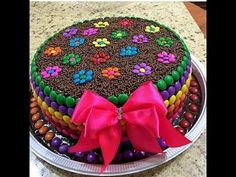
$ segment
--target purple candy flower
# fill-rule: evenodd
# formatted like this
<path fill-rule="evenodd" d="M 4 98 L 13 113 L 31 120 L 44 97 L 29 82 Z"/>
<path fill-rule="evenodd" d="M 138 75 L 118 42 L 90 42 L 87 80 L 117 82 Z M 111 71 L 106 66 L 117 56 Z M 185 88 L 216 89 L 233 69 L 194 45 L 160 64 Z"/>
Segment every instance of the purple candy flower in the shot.
<path fill-rule="evenodd" d="M 151 74 L 151 67 L 146 65 L 145 63 L 140 63 L 139 65 L 135 65 L 133 68 L 133 72 L 139 76 L 143 76 Z"/>
<path fill-rule="evenodd" d="M 170 53 L 169 54 L 165 51 L 161 51 L 163 52 L 157 54 L 157 61 L 158 61 L 165 64 L 174 62 L 176 59 L 174 54 Z"/>
<path fill-rule="evenodd" d="M 77 34 L 78 29 L 74 27 L 70 28 L 69 28 L 64 31 L 63 34 L 64 37 L 69 38 L 74 35 Z"/>
<path fill-rule="evenodd" d="M 84 31 L 83 32 L 84 37 L 85 36 L 89 36 L 92 35 L 97 34 L 98 30 L 99 29 L 94 28 L 90 28 Z"/>
<path fill-rule="evenodd" d="M 144 35 L 136 35 L 134 36 L 133 37 L 133 41 L 132 39 L 133 43 L 144 43 L 148 42 L 147 36 L 146 38 Z"/>

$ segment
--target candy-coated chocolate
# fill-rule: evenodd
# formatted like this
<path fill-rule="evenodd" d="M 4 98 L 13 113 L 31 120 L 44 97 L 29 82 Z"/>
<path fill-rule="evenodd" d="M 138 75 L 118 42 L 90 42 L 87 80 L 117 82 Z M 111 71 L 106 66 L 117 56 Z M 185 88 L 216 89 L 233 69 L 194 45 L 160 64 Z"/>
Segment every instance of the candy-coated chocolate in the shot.
<path fill-rule="evenodd" d="M 36 107 L 38 105 L 36 101 L 35 101 L 31 103 L 30 106 L 32 108 Z"/>
<path fill-rule="evenodd" d="M 33 122 L 36 122 L 38 119 L 39 121 L 40 115 L 41 114 L 37 113 L 33 115 L 31 119 L 32 119 Z"/>
<path fill-rule="evenodd" d="M 180 121 L 179 125 L 184 128 L 186 128 L 190 126 L 190 125 L 189 121 L 188 121 L 184 119 Z"/>
<path fill-rule="evenodd" d="M 44 122 L 39 120 L 35 123 L 34 127 L 37 129 L 41 128 L 44 124 Z"/>
<path fill-rule="evenodd" d="M 51 131 L 47 132 L 45 136 L 45 140 L 48 141 L 52 140 L 52 138 L 53 138 L 55 134 Z"/>
<path fill-rule="evenodd" d="M 176 96 L 174 95 L 172 95 L 169 100 L 169 104 L 172 105 L 174 104 L 176 100 Z"/>
<path fill-rule="evenodd" d="M 198 110 L 198 106 L 196 104 L 192 103 L 188 106 L 188 107 L 190 111 L 195 112 Z"/>
<path fill-rule="evenodd" d="M 48 133 L 49 128 L 46 126 L 44 126 L 39 129 L 39 133 L 42 135 L 46 134 L 47 131 Z"/>
<path fill-rule="evenodd" d="M 184 113 L 184 117 L 186 120 L 190 120 L 190 122 L 193 118 L 193 114 L 189 113 L 191 112 L 186 112 Z"/>
<path fill-rule="evenodd" d="M 196 94 L 192 94 L 190 97 L 190 101 L 191 99 L 194 103 L 194 101 L 198 101 L 199 100 L 199 96 Z"/>
<path fill-rule="evenodd" d="M 37 113 L 39 109 L 37 108 L 39 107 L 33 107 L 35 108 L 31 108 L 30 113 L 31 115 L 32 113 L 32 115 Z"/>

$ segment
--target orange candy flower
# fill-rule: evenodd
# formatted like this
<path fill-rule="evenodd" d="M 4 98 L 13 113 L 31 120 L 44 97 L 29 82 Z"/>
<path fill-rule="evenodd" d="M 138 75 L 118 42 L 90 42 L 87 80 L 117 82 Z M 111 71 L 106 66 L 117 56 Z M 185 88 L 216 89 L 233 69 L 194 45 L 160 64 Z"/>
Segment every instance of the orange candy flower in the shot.
<path fill-rule="evenodd" d="M 119 68 L 115 67 L 109 67 L 103 70 L 102 71 L 102 76 L 107 77 L 109 79 L 114 79 L 116 77 L 121 75 L 119 72 Z"/>
<path fill-rule="evenodd" d="M 61 52 L 61 48 L 59 47 L 54 47 L 56 48 L 50 47 L 43 53 L 46 54 L 48 56 L 55 56 L 60 54 Z"/>

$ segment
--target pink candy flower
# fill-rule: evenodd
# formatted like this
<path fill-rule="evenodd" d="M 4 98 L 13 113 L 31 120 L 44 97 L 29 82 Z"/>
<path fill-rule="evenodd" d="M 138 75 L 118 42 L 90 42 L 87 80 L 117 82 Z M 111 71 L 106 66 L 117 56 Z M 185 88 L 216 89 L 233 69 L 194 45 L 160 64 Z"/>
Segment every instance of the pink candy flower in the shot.
<path fill-rule="evenodd" d="M 90 28 L 84 31 L 83 32 L 84 37 L 85 36 L 89 36 L 92 35 L 97 34 L 98 30 L 99 29 L 94 28 Z"/>
<path fill-rule="evenodd" d="M 48 68 L 47 66 L 45 70 L 41 72 L 41 74 L 43 78 L 47 78 L 51 76 L 56 77 L 54 76 L 58 76 L 59 72 L 61 72 L 61 68 L 57 66 L 53 66 L 51 67 L 50 65 Z"/>
<path fill-rule="evenodd" d="M 157 54 L 157 61 L 158 61 L 165 64 L 171 63 L 175 62 L 176 59 L 174 54 L 170 53 L 169 54 L 165 51 L 161 51 L 163 52 Z"/>

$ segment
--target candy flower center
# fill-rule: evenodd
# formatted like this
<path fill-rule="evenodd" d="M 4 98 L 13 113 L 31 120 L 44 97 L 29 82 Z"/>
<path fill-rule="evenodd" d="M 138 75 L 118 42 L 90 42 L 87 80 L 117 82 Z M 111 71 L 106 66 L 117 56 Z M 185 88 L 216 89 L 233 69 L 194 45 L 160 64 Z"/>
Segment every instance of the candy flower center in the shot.
<path fill-rule="evenodd" d="M 56 51 L 54 50 L 52 50 L 51 53 L 56 53 Z"/>
<path fill-rule="evenodd" d="M 71 62 L 75 61 L 75 58 L 70 58 L 69 61 Z"/>
<path fill-rule="evenodd" d="M 105 44 L 104 41 L 97 42 L 99 43 L 97 44 L 101 45 Z"/>
<path fill-rule="evenodd" d="M 143 42 L 143 39 L 142 38 L 138 38 L 138 42 Z"/>
<path fill-rule="evenodd" d="M 166 41 L 162 41 L 162 44 L 166 44 L 167 42 Z"/>
<path fill-rule="evenodd" d="M 81 74 L 80 79 L 85 79 L 86 77 L 86 75 L 82 75 Z"/>
<path fill-rule="evenodd" d="M 50 69 L 49 71 L 48 69 L 48 74 L 51 74 L 55 72 L 55 70 L 54 69 Z"/>
<path fill-rule="evenodd" d="M 120 37 L 123 35 L 120 33 L 118 33 L 117 36 Z"/>
<path fill-rule="evenodd" d="M 138 69 L 140 70 L 140 72 L 144 73 L 145 71 L 145 69 L 143 68 Z"/>
<path fill-rule="evenodd" d="M 108 75 L 113 75 L 114 73 L 114 71 L 113 70 L 109 70 L 108 73 Z"/>
<path fill-rule="evenodd" d="M 164 56 L 163 58 L 164 60 L 168 60 L 170 58 L 168 56 Z"/>

